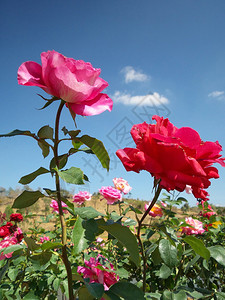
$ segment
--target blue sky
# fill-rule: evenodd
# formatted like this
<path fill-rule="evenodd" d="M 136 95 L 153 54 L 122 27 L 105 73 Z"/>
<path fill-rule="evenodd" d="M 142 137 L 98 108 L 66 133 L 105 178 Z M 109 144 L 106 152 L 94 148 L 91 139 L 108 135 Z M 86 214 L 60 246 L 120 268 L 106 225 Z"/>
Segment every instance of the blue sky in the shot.
<path fill-rule="evenodd" d="M 132 197 L 148 200 L 152 197 L 152 179 L 146 171 L 139 174 L 131 172 L 127 173 L 115 156 L 115 150 L 133 145 L 129 133 L 132 124 L 150 121 L 152 115 L 157 113 L 170 119 L 177 127 L 190 126 L 199 132 L 203 140 L 218 141 L 225 150 L 225 137 L 224 133 L 225 121 L 224 115 L 225 109 L 225 38 L 224 34 L 225 22 L 224 14 L 225 4 L 224 0 L 183 0 L 163 0 L 155 1 L 151 0 L 109 1 L 98 0 L 74 1 L 43 0 L 35 1 L 9 1 L 0 3 L 1 15 L 0 21 L 1 29 L 1 120 L 0 132 L 5 133 L 17 128 L 23 130 L 28 129 L 34 133 L 44 125 L 53 126 L 56 104 L 42 111 L 37 110 L 43 106 L 43 100 L 37 96 L 37 92 L 45 96 L 45 92 L 34 87 L 26 87 L 17 85 L 17 70 L 21 63 L 28 60 L 40 62 L 40 53 L 49 50 L 55 50 L 69 57 L 91 62 L 94 67 L 102 69 L 101 77 L 110 84 L 106 91 L 114 101 L 114 107 L 111 113 L 107 112 L 97 116 L 84 118 L 77 116 L 78 129 L 103 141 L 111 157 L 111 169 L 108 174 L 102 169 L 94 157 L 82 155 L 71 158 L 69 165 L 79 167 L 89 176 L 90 184 L 86 188 L 93 192 L 98 190 L 103 185 L 112 185 L 113 177 L 122 177 L 128 180 L 133 189 Z M 43 159 L 40 150 L 33 140 L 27 137 L 17 137 L 0 139 L 0 187 L 19 187 L 18 180 L 24 175 L 32 172 L 41 166 L 48 167 L 49 159 Z M 212 180 L 212 185 L 209 189 L 211 203 L 224 205 L 225 179 L 225 170 L 218 165 L 220 179 Z M 34 189 L 40 187 L 54 188 L 54 182 L 48 175 L 44 175 L 29 185 Z M 67 110 L 62 114 L 61 127 L 66 125 L 68 129 L 73 129 L 74 125 Z M 63 187 L 76 192 L 83 188 L 63 183 Z M 188 196 L 191 206 L 196 204 L 194 197 Z M 153 93 L 151 97 L 144 98 L 149 92 Z"/>

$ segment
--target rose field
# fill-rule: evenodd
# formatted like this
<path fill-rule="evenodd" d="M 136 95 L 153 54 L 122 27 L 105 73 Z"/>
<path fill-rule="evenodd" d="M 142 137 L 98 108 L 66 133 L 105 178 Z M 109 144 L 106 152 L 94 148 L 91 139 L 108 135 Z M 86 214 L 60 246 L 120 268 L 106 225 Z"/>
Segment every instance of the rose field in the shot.
<path fill-rule="evenodd" d="M 196 129 L 184 126 L 179 128 L 168 119 L 157 114 L 153 115 L 151 121 L 132 125 L 129 129 L 133 144 L 129 147 L 120 147 L 114 152 L 125 171 L 137 176 L 141 173 L 145 173 L 150 202 L 131 198 L 131 192 L 138 188 L 120 175 L 111 179 L 111 186 L 101 186 L 93 193 L 83 188 L 91 179 L 90 175 L 83 172 L 78 155 L 94 156 L 105 170 L 109 171 L 110 157 L 104 143 L 79 127 L 79 118 L 88 119 L 97 115 L 112 112 L 114 102 L 105 90 L 109 84 L 101 76 L 101 69 L 93 67 L 91 63 L 67 57 L 53 50 L 41 53 L 41 61 L 25 61 L 19 67 L 17 77 L 19 85 L 40 88 L 40 95 L 43 105 L 39 113 L 54 110 L 54 123 L 49 125 L 42 124 L 37 132 L 16 129 L 8 133 L 0 133 L 1 139 L 11 139 L 25 137 L 32 139 L 35 146 L 40 148 L 43 158 L 50 159 L 49 167 L 45 168 L 41 166 L 17 179 L 23 188 L 16 191 L 0 189 L 0 299 L 49 300 L 59 299 L 59 293 L 66 299 L 92 300 L 96 299 L 115 300 L 137 300 L 152 299 L 157 300 L 214 299 L 221 300 L 225 299 L 225 208 L 212 205 L 208 188 L 216 181 L 220 181 L 219 168 L 225 167 L 225 159 L 219 142 L 202 139 Z M 42 187 L 36 190 L 30 189 L 28 185 L 44 174 L 50 177 L 54 184 L 54 188 Z M 62 123 L 61 112 L 66 113 L 70 123 L 70 129 Z M 64 183 L 76 187 L 76 194 L 64 189 Z M 72 156 L 76 158 L 74 166 L 68 168 L 68 163 Z M 196 205 L 191 207 L 186 198 L 194 198 Z"/>

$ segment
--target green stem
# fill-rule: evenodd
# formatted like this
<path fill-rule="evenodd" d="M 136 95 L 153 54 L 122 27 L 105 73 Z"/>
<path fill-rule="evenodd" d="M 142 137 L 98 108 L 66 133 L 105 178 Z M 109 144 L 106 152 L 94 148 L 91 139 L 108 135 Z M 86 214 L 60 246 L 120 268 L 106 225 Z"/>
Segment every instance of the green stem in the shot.
<path fill-rule="evenodd" d="M 68 286 L 69 294 L 69 300 L 74 300 L 73 292 L 72 279 L 72 272 L 70 263 L 68 257 L 66 248 L 67 238 L 66 225 L 63 213 L 60 185 L 59 176 L 57 172 L 55 174 L 55 182 L 57 194 L 57 200 L 58 204 L 60 221 L 61 225 L 62 233 L 62 245 L 63 243 L 62 252 L 62 257 L 67 273 Z M 58 146 L 59 142 L 59 121 L 61 113 L 62 110 L 65 103 L 66 102 L 62 101 L 61 102 L 58 109 L 55 122 L 55 132 L 54 147 L 53 152 L 54 150 L 54 154 L 55 162 L 58 169 L 59 167 Z"/>
<path fill-rule="evenodd" d="M 148 214 L 152 208 L 155 204 L 158 199 L 160 193 L 162 189 L 158 183 L 158 185 L 155 194 L 155 195 L 147 210 L 145 212 L 140 220 L 138 220 L 138 224 L 137 237 L 138 240 L 141 248 L 141 254 L 143 261 L 143 289 L 144 293 L 146 289 L 146 282 L 147 264 L 147 258 L 145 252 L 143 243 L 141 237 L 141 230 L 142 224 Z"/>

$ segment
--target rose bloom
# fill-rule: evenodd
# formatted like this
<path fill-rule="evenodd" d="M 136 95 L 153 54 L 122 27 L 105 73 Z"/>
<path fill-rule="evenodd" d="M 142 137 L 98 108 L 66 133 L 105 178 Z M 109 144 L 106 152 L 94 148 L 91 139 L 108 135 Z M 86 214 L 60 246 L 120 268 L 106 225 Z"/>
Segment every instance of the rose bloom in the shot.
<path fill-rule="evenodd" d="M 132 188 L 128 183 L 127 181 L 122 178 L 114 178 L 113 181 L 115 188 L 119 190 L 125 194 L 129 193 L 130 192 Z"/>
<path fill-rule="evenodd" d="M 86 201 L 90 201 L 92 196 L 89 192 L 85 191 L 79 191 L 78 193 L 73 196 L 73 200 L 74 198 L 73 202 L 78 203 L 76 204 L 81 205 Z"/>
<path fill-rule="evenodd" d="M 196 235 L 204 233 L 205 229 L 203 227 L 203 223 L 196 219 L 191 218 L 193 217 L 187 217 L 189 218 L 185 218 L 185 222 L 191 226 L 193 227 L 181 227 L 182 231 L 182 233 L 186 234 L 187 235 L 191 235 L 196 234 Z"/>
<path fill-rule="evenodd" d="M 107 204 L 109 204 L 110 205 L 116 203 L 114 202 L 122 201 L 122 195 L 120 191 L 115 188 L 114 188 L 110 186 L 105 187 L 103 186 L 99 191 L 100 194 L 107 200 Z"/>
<path fill-rule="evenodd" d="M 23 216 L 19 213 L 13 213 L 15 214 L 11 214 L 10 217 L 10 221 L 21 222 L 23 220 Z"/>
<path fill-rule="evenodd" d="M 149 215 L 153 217 L 158 217 L 156 216 L 162 217 L 163 213 L 162 209 L 159 205 L 155 204 L 149 212 Z M 145 210 L 146 212 L 148 208 L 150 204 L 150 203 L 149 204 L 145 204 Z"/>
<path fill-rule="evenodd" d="M 98 255 L 96 259 L 92 257 L 88 260 L 90 261 L 84 260 L 86 267 L 78 266 L 77 271 L 79 274 L 83 274 L 84 279 L 85 278 L 89 278 L 90 279 L 90 283 L 96 282 L 97 283 L 103 284 L 104 288 L 104 290 L 108 290 L 110 286 L 116 283 L 119 279 L 119 278 L 116 274 L 111 271 L 114 270 L 114 269 L 112 264 L 110 264 L 111 269 L 109 269 L 103 265 L 99 262 L 99 257 L 100 259 L 101 255 Z M 101 270 L 97 268 L 98 266 L 105 269 L 106 270 Z"/>
<path fill-rule="evenodd" d="M 221 158 L 220 152 L 222 151 L 221 145 L 217 142 L 202 141 L 198 133 L 191 128 L 187 127 L 177 128 L 167 119 L 157 116 L 153 116 L 153 120 L 156 120 L 156 124 L 149 124 L 145 123 L 134 125 L 130 131 L 137 148 L 127 148 L 118 150 L 116 153 L 122 162 L 127 171 L 134 171 L 139 173 L 142 169 L 148 171 L 156 180 L 160 179 L 160 187 L 169 191 L 175 189 L 180 192 L 184 191 L 187 185 L 191 186 L 193 195 L 197 198 L 207 199 L 208 194 L 205 189 L 209 187 L 211 178 L 219 178 L 218 171 L 215 167 L 211 167 L 215 163 L 219 163 L 223 166 L 225 166 L 224 158 Z"/>
<path fill-rule="evenodd" d="M 14 245 L 18 243 L 17 239 L 15 239 L 17 238 L 13 236 L 9 236 L 0 241 L 0 260 L 4 260 L 3 259 L 12 257 L 12 252 L 5 254 L 1 253 L 1 250 L 12 245 Z"/>
<path fill-rule="evenodd" d="M 8 226 L 4 225 L 5 226 L 1 226 L 0 229 L 0 238 L 4 238 L 10 235 L 11 234 L 10 230 Z"/>
<path fill-rule="evenodd" d="M 51 207 L 53 208 L 53 212 L 55 212 L 59 214 L 59 210 L 57 201 L 56 200 L 52 200 L 50 206 Z M 63 201 L 62 204 L 62 209 L 64 207 L 68 207 Z M 69 212 L 65 209 L 63 209 L 64 214 L 65 213 L 67 213 Z"/>
<path fill-rule="evenodd" d="M 93 67 L 90 63 L 66 57 L 59 53 L 53 50 L 51 51 L 41 53 L 41 59 L 42 65 L 32 61 L 25 62 L 18 68 L 18 83 L 27 86 L 37 86 L 43 89 L 47 93 L 57 98 L 60 98 L 66 102 L 68 107 L 76 114 L 85 116 L 96 115 L 101 113 L 107 110 L 112 111 L 113 101 L 106 94 L 100 93 L 109 85 L 106 81 L 99 77 L 101 70 Z"/>

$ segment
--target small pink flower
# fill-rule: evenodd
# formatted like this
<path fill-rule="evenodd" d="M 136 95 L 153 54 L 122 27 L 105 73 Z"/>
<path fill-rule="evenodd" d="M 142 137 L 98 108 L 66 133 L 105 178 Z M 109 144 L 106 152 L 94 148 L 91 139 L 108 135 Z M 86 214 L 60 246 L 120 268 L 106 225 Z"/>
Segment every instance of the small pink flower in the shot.
<path fill-rule="evenodd" d="M 110 269 L 109 269 L 100 263 L 99 260 L 104 257 L 98 254 L 97 258 L 90 257 L 89 261 L 85 260 L 85 263 L 86 267 L 78 266 L 77 271 L 79 274 L 83 274 L 84 279 L 85 278 L 89 278 L 90 279 L 90 283 L 96 282 L 97 283 L 103 284 L 104 288 L 104 290 L 108 290 L 110 286 L 116 283 L 119 279 L 119 278 L 116 274 L 111 271 L 114 270 L 112 263 L 111 265 L 110 263 Z M 103 271 L 101 268 L 101 270 L 96 267 L 100 267 L 105 269 Z"/>
<path fill-rule="evenodd" d="M 43 243 L 45 241 L 49 241 L 51 239 L 47 236 L 42 236 L 44 237 L 40 237 L 40 242 Z"/>
<path fill-rule="evenodd" d="M 162 217 L 163 213 L 162 209 L 159 205 L 155 204 L 149 212 L 149 215 L 153 217 L 158 217 L 156 216 Z M 148 208 L 150 204 L 150 203 L 149 204 L 145 204 L 145 210 L 146 212 Z"/>
<path fill-rule="evenodd" d="M 187 217 L 189 218 L 185 218 L 185 222 L 191 226 L 192 227 L 187 226 L 185 227 L 181 227 L 182 229 L 182 233 L 184 233 L 188 235 L 199 234 L 200 234 L 204 233 L 205 229 L 203 227 L 203 223 L 196 219 L 191 218 L 193 217 Z"/>
<path fill-rule="evenodd" d="M 52 200 L 50 206 L 51 207 L 53 208 L 53 212 L 55 212 L 59 214 L 59 210 L 57 201 L 56 200 Z M 62 203 L 62 207 L 68 207 L 63 201 Z M 65 213 L 67 213 L 69 212 L 65 209 L 63 209 L 64 214 Z"/>
<path fill-rule="evenodd" d="M 14 245 L 18 243 L 17 238 L 13 236 L 7 236 L 7 237 L 0 241 L 0 251 L 5 248 L 10 247 L 8 246 Z M 4 260 L 3 259 L 12 257 L 12 252 L 6 254 L 0 253 L 0 260 Z"/>
<path fill-rule="evenodd" d="M 190 185 L 186 185 L 185 190 L 187 194 L 192 194 L 192 187 Z"/>
<path fill-rule="evenodd" d="M 126 194 L 130 192 L 132 188 L 128 183 L 127 181 L 122 178 L 114 178 L 113 181 L 115 188 L 121 191 L 122 193 Z"/>
<path fill-rule="evenodd" d="M 107 200 L 107 204 L 109 204 L 110 205 L 116 203 L 114 202 L 122 201 L 122 195 L 120 191 L 110 186 L 106 187 L 102 187 L 99 191 L 100 194 Z"/>
<path fill-rule="evenodd" d="M 74 198 L 73 202 L 78 203 L 76 204 L 81 205 L 86 201 L 90 201 L 92 196 L 89 192 L 85 191 L 79 191 L 78 193 L 73 196 L 73 200 Z"/>

